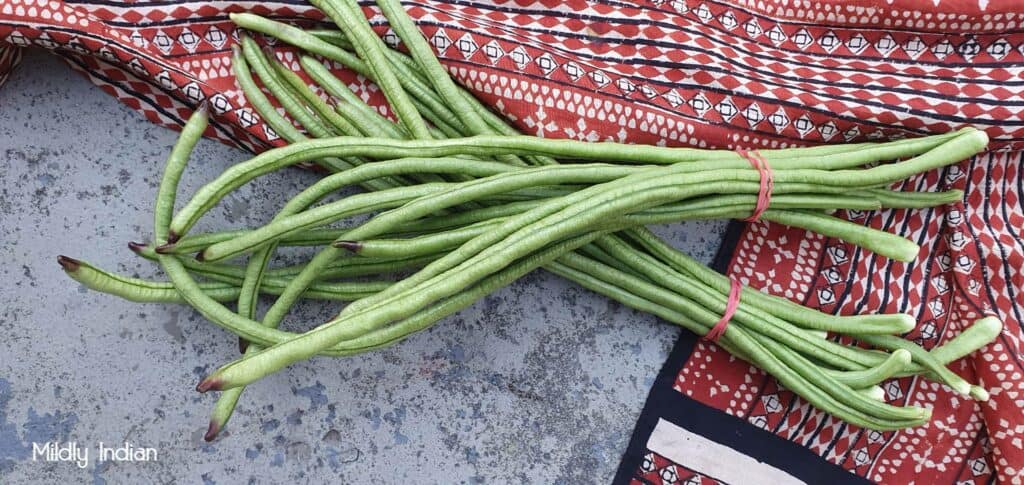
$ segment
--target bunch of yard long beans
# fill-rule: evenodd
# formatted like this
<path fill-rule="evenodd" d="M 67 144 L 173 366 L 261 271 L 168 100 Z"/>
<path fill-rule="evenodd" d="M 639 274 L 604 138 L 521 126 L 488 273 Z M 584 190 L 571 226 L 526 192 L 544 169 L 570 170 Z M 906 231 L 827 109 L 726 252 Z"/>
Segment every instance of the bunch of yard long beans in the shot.
<path fill-rule="evenodd" d="M 234 166 L 202 188 L 177 213 L 173 214 L 177 181 L 207 121 L 202 109 L 190 120 L 171 155 L 157 198 L 152 244 L 132 243 L 132 250 L 161 264 L 171 281 L 153 282 L 115 275 L 68 257 L 59 260 L 71 276 L 88 286 L 136 301 L 187 302 L 215 323 L 250 343 L 243 358 L 219 369 L 199 385 L 199 390 L 222 389 L 206 438 L 211 439 L 226 425 L 244 386 L 295 361 L 318 355 L 347 356 L 395 343 L 539 267 L 702 335 L 714 327 L 729 305 L 730 280 L 681 253 L 645 229 L 645 225 L 695 219 L 748 217 L 758 202 L 761 174 L 736 152 L 553 140 L 522 136 L 453 82 L 396 0 L 377 1 L 411 55 L 389 49 L 374 34 L 358 6 L 350 0 L 314 1 L 342 30 L 309 32 L 250 14 L 233 14 L 235 23 L 342 64 L 378 84 L 397 116 L 397 124 L 368 106 L 314 57 L 300 57 L 301 70 L 330 96 L 326 102 L 298 75 L 243 35 L 233 58 L 233 70 L 246 97 L 270 126 L 290 144 Z M 898 336 L 915 328 L 907 314 L 832 316 L 747 288 L 741 289 L 739 306 L 717 343 L 736 356 L 757 365 L 816 406 L 856 425 L 882 430 L 915 426 L 928 420 L 929 409 L 883 403 L 878 383 L 894 377 L 920 374 L 980 400 L 988 394 L 948 370 L 945 365 L 989 343 L 1002 328 L 998 320 L 984 317 L 948 343 L 928 351 Z M 920 193 L 890 191 L 883 187 L 918 173 L 954 163 L 983 149 L 988 140 L 981 132 L 969 130 L 896 142 L 761 151 L 773 169 L 774 185 L 770 205 L 761 218 L 840 238 L 903 262 L 917 257 L 918 246 L 902 238 L 829 216 L 835 209 L 921 208 L 961 200 L 960 192 Z M 259 228 L 190 235 L 190 228 L 224 196 L 254 178 L 286 166 L 313 162 L 332 173 L 290 200 L 269 223 Z M 351 301 L 336 318 L 300 335 L 276 329 L 298 298 Z M 278 245 L 326 246 L 304 265 L 269 267 Z M 352 184 L 369 190 L 324 204 L 320 200 Z M 258 322 L 255 301 L 260 293 L 279 296 Z M 377 213 L 363 224 L 340 228 L 329 225 L 354 215 Z M 305 135 L 276 111 L 272 98 L 305 130 Z M 369 275 L 403 277 L 370 281 L 350 279 Z M 248 253 L 245 266 L 223 262 Z M 895 158 L 904 160 L 867 169 L 862 166 Z M 221 302 L 237 301 L 235 312 Z M 573 160 L 559 165 L 552 156 Z"/>

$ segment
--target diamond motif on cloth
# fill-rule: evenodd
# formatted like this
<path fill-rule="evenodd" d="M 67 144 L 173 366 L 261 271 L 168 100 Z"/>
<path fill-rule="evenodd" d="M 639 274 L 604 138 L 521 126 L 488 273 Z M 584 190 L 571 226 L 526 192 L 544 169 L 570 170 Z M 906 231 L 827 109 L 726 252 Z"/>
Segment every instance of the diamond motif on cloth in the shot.
<path fill-rule="evenodd" d="M 929 310 L 937 317 L 941 316 L 945 314 L 945 305 L 942 299 L 936 298 L 929 301 L 928 304 Z M 932 327 L 934 331 L 934 324 Z"/>
<path fill-rule="evenodd" d="M 264 133 L 268 140 L 275 140 L 279 138 L 279 136 L 273 128 L 269 125 L 264 123 L 263 128 Z"/>
<path fill-rule="evenodd" d="M 484 45 L 483 50 L 484 55 L 489 59 L 492 65 L 497 63 L 505 54 L 504 50 L 496 40 L 492 40 Z"/>
<path fill-rule="evenodd" d="M 924 43 L 919 36 L 915 36 L 907 41 L 903 46 L 903 50 L 913 59 L 916 59 L 921 53 L 925 51 L 927 47 Z"/>
<path fill-rule="evenodd" d="M 833 284 L 839 283 L 842 279 L 842 275 L 839 270 L 834 267 L 830 267 L 823 270 L 822 274 L 825 278 L 828 283 Z"/>
<path fill-rule="evenodd" d="M 240 123 L 245 127 L 249 127 L 257 123 L 259 119 L 255 113 L 251 110 L 247 108 L 240 108 L 235 111 Z"/>
<path fill-rule="evenodd" d="M 946 239 L 951 248 L 955 250 L 961 250 L 968 244 L 969 240 L 965 235 L 963 231 L 958 230 L 949 234 Z"/>
<path fill-rule="evenodd" d="M 849 39 L 846 43 L 846 47 L 851 53 L 856 54 L 860 54 L 869 44 L 867 40 L 862 35 L 858 33 Z"/>
<path fill-rule="evenodd" d="M 783 108 L 779 108 L 777 111 L 769 115 L 768 115 L 767 119 L 771 125 L 775 128 L 776 132 L 781 132 L 789 125 L 790 121 L 787 114 Z"/>
<path fill-rule="evenodd" d="M 702 94 L 698 93 L 697 95 L 690 99 L 689 104 L 699 115 L 703 116 L 706 112 L 712 108 L 710 101 Z M 676 97 L 680 97 L 673 90 Z"/>
<path fill-rule="evenodd" d="M 989 468 L 984 458 L 981 457 L 970 460 L 968 463 L 968 466 L 971 472 L 974 476 L 978 476 L 986 474 L 990 472 Z"/>
<path fill-rule="evenodd" d="M 759 105 L 756 103 L 750 103 L 742 112 L 742 114 L 747 121 L 750 126 L 752 127 L 756 125 L 764 119 L 764 116 Z"/>
<path fill-rule="evenodd" d="M 443 54 L 452 43 L 452 42 L 444 29 L 438 29 L 430 39 L 430 43 L 438 54 Z"/>
<path fill-rule="evenodd" d="M 781 44 L 787 40 L 787 37 L 785 33 L 777 23 L 770 29 L 766 33 L 766 35 L 771 42 L 777 46 Z"/>
<path fill-rule="evenodd" d="M 101 58 L 107 61 L 116 61 L 116 56 L 113 51 L 106 46 L 104 46 L 99 49 L 98 54 Z"/>
<path fill-rule="evenodd" d="M 841 42 L 837 35 L 832 31 L 828 31 L 818 39 L 818 44 L 828 53 L 832 53 L 835 49 L 841 45 Z"/>
<path fill-rule="evenodd" d="M 981 285 L 979 281 L 975 279 L 971 279 L 968 283 L 968 290 L 972 295 L 976 295 L 980 292 Z"/>
<path fill-rule="evenodd" d="M 389 28 L 381 37 L 385 44 L 392 48 L 397 48 L 401 42 L 401 39 L 393 29 Z"/>
<path fill-rule="evenodd" d="M 760 35 L 763 31 L 761 26 L 756 19 L 750 19 L 743 27 L 745 32 L 749 37 L 754 38 Z"/>
<path fill-rule="evenodd" d="M 835 292 L 830 288 L 824 287 L 826 288 L 818 288 L 818 298 L 820 302 L 824 305 L 831 304 L 835 302 Z"/>
<path fill-rule="evenodd" d="M 946 183 L 950 184 L 954 183 L 962 177 L 964 176 L 964 173 L 960 166 L 956 165 L 948 167 L 946 174 Z"/>
<path fill-rule="evenodd" d="M 526 51 L 522 46 L 518 46 L 510 52 L 509 55 L 519 70 L 523 70 L 530 62 L 532 59 Z"/>
<path fill-rule="evenodd" d="M 947 223 L 956 226 L 960 225 L 964 222 L 963 213 L 960 209 L 952 208 L 945 215 L 945 219 Z"/>
<path fill-rule="evenodd" d="M 649 453 L 644 456 L 642 461 L 640 467 L 643 471 L 648 472 L 655 470 L 656 467 L 653 454 Z"/>
<path fill-rule="evenodd" d="M 726 97 L 715 106 L 716 111 L 720 114 L 725 121 L 729 121 L 739 112 L 735 105 L 730 98 Z"/>
<path fill-rule="evenodd" d="M 898 45 L 891 35 L 885 34 L 884 36 L 878 39 L 875 43 L 875 48 L 878 52 L 884 56 L 889 56 L 890 53 L 898 47 Z"/>
<path fill-rule="evenodd" d="M 148 44 L 148 42 L 144 36 L 138 31 L 135 31 L 130 34 L 130 39 L 134 45 L 141 48 L 145 48 Z"/>
<path fill-rule="evenodd" d="M 1011 44 L 1004 39 L 1000 38 L 991 44 L 986 48 L 986 52 L 994 59 L 998 61 L 1004 59 L 1012 50 Z"/>
<path fill-rule="evenodd" d="M 931 50 L 934 55 L 940 60 L 944 59 L 955 50 L 951 43 L 944 39 L 936 44 L 932 46 Z"/>
<path fill-rule="evenodd" d="M 154 35 L 152 39 L 153 44 L 165 55 L 170 53 L 173 48 L 174 42 L 172 38 L 167 35 L 161 30 Z"/>
<path fill-rule="evenodd" d="M 182 91 L 188 99 L 194 103 L 201 102 L 205 97 L 198 83 L 193 81 L 185 85 L 182 89 Z"/>
<path fill-rule="evenodd" d="M 884 389 L 889 400 L 891 401 L 899 399 L 903 397 L 903 392 L 898 382 L 894 380 L 891 380 L 884 384 Z"/>
<path fill-rule="evenodd" d="M 879 443 L 881 442 L 886 438 L 882 432 L 875 430 L 868 430 L 868 441 L 871 443 Z"/>
<path fill-rule="evenodd" d="M 826 251 L 830 258 L 834 264 L 839 265 L 845 263 L 848 259 L 849 255 L 847 249 L 842 246 L 830 246 Z"/>
<path fill-rule="evenodd" d="M 654 472 L 654 453 L 648 453 L 643 456 L 643 460 L 640 463 L 640 470 L 643 470 L 645 472 Z"/>
<path fill-rule="evenodd" d="M 971 38 L 957 46 L 956 50 L 958 54 L 966 60 L 971 61 L 981 50 L 981 46 L 975 39 Z"/>
<path fill-rule="evenodd" d="M 203 37 L 206 41 L 214 47 L 218 49 L 222 48 L 229 37 L 223 31 L 215 26 L 214 26 L 207 30 Z"/>
<path fill-rule="evenodd" d="M 90 52 L 82 43 L 78 37 L 72 37 L 67 43 L 67 47 L 80 54 L 86 54 Z"/>
<path fill-rule="evenodd" d="M 11 34 L 5 39 L 6 42 L 16 46 L 27 46 L 31 43 L 24 35 L 17 31 L 16 31 Z"/>
<path fill-rule="evenodd" d="M 155 78 L 160 84 L 164 89 L 171 90 L 176 89 L 177 87 L 172 80 L 169 73 L 165 70 L 158 73 Z"/>
<path fill-rule="evenodd" d="M 582 67 L 578 64 L 574 62 L 567 62 L 563 67 L 563 69 L 566 73 L 569 78 L 573 81 L 578 81 L 585 73 Z"/>
<path fill-rule="evenodd" d="M 814 129 L 814 124 L 806 114 L 800 117 L 792 123 L 794 127 L 800 134 L 802 138 Z"/>
<path fill-rule="evenodd" d="M 818 127 L 818 131 L 821 136 L 823 140 L 827 141 L 831 139 L 838 131 L 834 123 L 831 120 L 823 124 Z"/>
<path fill-rule="evenodd" d="M 462 54 L 463 58 L 468 60 L 479 48 L 473 37 L 468 32 L 455 42 L 456 49 Z"/>
<path fill-rule="evenodd" d="M 663 483 L 670 484 L 674 483 L 678 480 L 678 476 L 676 468 L 673 464 L 669 466 L 664 468 L 659 472 L 659 477 L 662 479 Z"/>
<path fill-rule="evenodd" d="M 178 35 L 177 40 L 189 53 L 194 53 L 199 45 L 201 39 L 192 31 L 186 28 Z"/>
<path fill-rule="evenodd" d="M 686 1 L 682 0 L 673 0 L 670 4 L 673 9 L 680 13 L 687 13 L 689 10 L 689 8 Z"/>
<path fill-rule="evenodd" d="M 865 448 L 859 448 L 852 453 L 852 456 L 857 466 L 861 466 L 868 463 L 870 460 L 870 455 Z"/>
<path fill-rule="evenodd" d="M 137 58 L 133 58 L 129 61 L 128 65 L 135 73 L 141 76 L 147 75 L 147 73 L 141 61 Z"/>
<path fill-rule="evenodd" d="M 974 259 L 965 254 L 960 254 L 954 262 L 954 270 L 961 273 L 968 274 L 973 269 L 976 264 Z"/>
<path fill-rule="evenodd" d="M 712 19 L 713 15 L 707 5 L 702 3 L 694 11 L 697 17 L 703 22 L 707 22 Z"/>
<path fill-rule="evenodd" d="M 635 85 L 626 78 L 620 78 L 617 82 L 617 86 L 623 93 L 628 94 L 632 93 L 637 89 Z"/>
<path fill-rule="evenodd" d="M 920 326 L 920 334 L 923 339 L 930 340 L 936 337 L 936 327 L 934 323 L 930 321 Z"/>
<path fill-rule="evenodd" d="M 535 62 L 537 62 L 537 67 L 540 68 L 542 73 L 546 76 L 550 74 L 558 68 L 558 62 L 556 62 L 554 57 L 553 57 L 546 52 L 539 56 Z"/>
<path fill-rule="evenodd" d="M 231 107 L 230 103 L 226 97 L 219 93 L 211 97 L 211 104 L 215 112 L 222 114 L 228 111 Z"/>
<path fill-rule="evenodd" d="M 848 142 L 857 138 L 861 135 L 860 129 L 856 125 L 847 130 L 843 133 L 844 139 Z"/>
<path fill-rule="evenodd" d="M 791 39 L 795 45 L 801 49 L 805 49 L 813 43 L 815 39 L 813 37 L 806 29 L 801 29 L 793 35 Z"/>
<path fill-rule="evenodd" d="M 718 20 L 721 25 L 727 29 L 730 30 L 736 27 L 738 23 L 732 11 L 728 11 L 720 16 Z"/>
<path fill-rule="evenodd" d="M 58 44 L 50 38 L 50 36 L 44 32 L 37 37 L 34 44 L 47 49 L 52 49 L 56 48 Z"/>
<path fill-rule="evenodd" d="M 607 85 L 612 80 L 602 71 L 598 70 L 590 73 L 590 76 L 593 81 L 599 88 Z"/>

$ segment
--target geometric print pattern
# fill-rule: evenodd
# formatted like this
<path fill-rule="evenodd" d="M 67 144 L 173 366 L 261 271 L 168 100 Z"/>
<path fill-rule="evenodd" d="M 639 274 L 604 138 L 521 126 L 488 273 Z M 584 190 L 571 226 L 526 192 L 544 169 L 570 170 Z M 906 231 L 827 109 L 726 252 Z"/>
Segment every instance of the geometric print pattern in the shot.
<path fill-rule="evenodd" d="M 752 224 L 744 231 L 730 265 L 730 273 L 745 283 L 831 313 L 911 312 L 919 326 L 906 336 L 927 348 L 942 344 L 982 315 L 997 315 L 1004 323 L 1004 332 L 994 343 L 952 365 L 953 370 L 971 380 L 977 380 L 991 391 L 991 400 L 982 404 L 958 395 L 944 386 L 919 378 L 903 378 L 882 385 L 888 402 L 899 405 L 924 405 L 933 408 L 933 419 L 922 427 L 886 433 L 860 429 L 819 412 L 752 366 L 741 364 L 716 346 L 700 341 L 679 373 L 673 388 L 692 398 L 746 419 L 749 423 L 799 443 L 829 461 L 877 482 L 896 483 L 914 478 L 925 483 L 989 483 L 997 472 L 1000 482 L 1013 483 L 1023 474 L 1020 442 L 1024 437 L 1024 378 L 1021 365 L 1021 314 L 1024 309 L 1024 234 L 1024 208 L 1021 204 L 1021 151 L 980 155 L 959 165 L 901 182 L 901 189 L 925 190 L 962 189 L 968 194 L 964 203 L 926 210 L 893 210 L 845 213 L 851 221 L 897 233 L 926 245 L 917 260 L 907 263 L 890 261 L 840 241 L 776 225 Z"/>
<path fill-rule="evenodd" d="M 629 483 L 635 485 L 720 485 L 725 483 L 697 472 L 649 450 L 642 459 L 633 479 Z"/>
<path fill-rule="evenodd" d="M 896 263 L 835 240 L 764 222 L 750 224 L 740 238 L 729 271 L 746 284 L 834 313 L 905 311 L 917 316 L 919 325 L 909 336 L 928 348 L 947 340 L 980 315 L 997 314 L 1006 326 L 1000 340 L 956 364 L 954 370 L 988 385 L 993 399 L 979 406 L 923 379 L 902 379 L 885 385 L 891 402 L 933 404 L 936 418 L 923 428 L 891 433 L 865 432 L 821 414 L 756 370 L 735 360 L 711 344 L 699 343 L 672 386 L 680 392 L 797 443 L 856 474 L 879 482 L 902 483 L 908 478 L 981 483 L 993 478 L 1017 484 L 1023 474 L 1024 397 L 1020 349 L 1024 268 L 1021 152 L 1024 148 L 1024 4 L 1014 0 L 852 0 L 841 2 L 806 0 L 419 0 L 403 3 L 450 72 L 463 85 L 525 132 L 552 137 L 722 148 L 765 148 L 901 138 L 971 126 L 986 130 L 995 151 L 900 184 L 907 189 L 961 188 L 966 193 L 964 203 L 930 210 L 847 212 L 845 218 L 907 236 L 926 246 L 917 262 Z M 0 6 L 0 85 L 18 60 L 21 46 L 47 47 L 109 94 L 161 125 L 178 128 L 199 103 L 208 102 L 213 116 L 206 136 L 256 152 L 283 143 L 244 100 L 230 72 L 230 48 L 240 33 L 227 18 L 228 12 L 247 11 L 305 25 L 325 25 L 319 13 L 302 1 L 245 2 L 5 0 Z M 383 110 L 383 96 L 361 78 L 332 63 L 331 68 L 362 97 Z M 386 42 L 398 42 L 378 12 L 363 1 L 365 12 Z M 288 46 L 272 45 L 284 63 L 296 64 L 294 52 Z"/>

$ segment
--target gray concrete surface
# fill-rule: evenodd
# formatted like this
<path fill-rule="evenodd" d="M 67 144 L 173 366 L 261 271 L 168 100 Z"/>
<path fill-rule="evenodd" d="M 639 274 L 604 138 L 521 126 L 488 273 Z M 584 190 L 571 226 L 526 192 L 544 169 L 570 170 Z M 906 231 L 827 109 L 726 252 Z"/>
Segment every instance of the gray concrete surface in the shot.
<path fill-rule="evenodd" d="M 540 271 L 393 348 L 343 360 L 319 359 L 294 366 L 247 389 L 226 434 L 209 445 L 201 440 L 215 395 L 198 395 L 193 388 L 201 376 L 237 355 L 235 340 L 186 306 L 131 303 L 82 288 L 64 275 L 54 258 L 61 253 L 127 274 L 161 279 L 158 269 L 125 249 L 126 241 L 147 238 L 153 198 L 163 161 L 176 137 L 175 132 L 152 125 L 44 52 L 31 52 L 0 94 L 0 269 L 0 483 L 298 483 L 330 481 L 337 483 L 602 483 L 612 476 L 650 386 L 679 330 L 650 316 L 634 312 Z M 287 196 L 315 180 L 311 174 L 290 170 L 264 178 L 227 198 L 200 227 L 237 227 L 266 221 Z M 199 146 L 181 188 L 186 195 L 246 154 L 206 139 Z M 705 261 L 713 254 L 724 224 L 706 222 L 659 229 L 679 245 Z M 32 442 L 71 441 L 92 449 L 88 467 L 32 461 Z M 156 448 L 156 462 L 95 462 L 96 446 L 100 443 Z M 332 315 L 335 307 L 303 304 L 287 325 L 294 330 Z"/>

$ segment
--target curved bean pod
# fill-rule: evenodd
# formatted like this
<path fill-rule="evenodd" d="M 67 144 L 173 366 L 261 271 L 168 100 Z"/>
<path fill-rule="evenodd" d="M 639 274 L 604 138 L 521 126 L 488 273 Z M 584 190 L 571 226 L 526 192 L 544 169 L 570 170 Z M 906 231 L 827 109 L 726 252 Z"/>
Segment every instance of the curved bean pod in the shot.
<path fill-rule="evenodd" d="M 383 159 L 411 156 L 438 157 L 469 154 L 486 156 L 495 153 L 540 154 L 597 160 L 626 161 L 637 163 L 673 163 L 690 171 L 731 168 L 742 169 L 755 178 L 756 174 L 746 161 L 738 160 L 739 156 L 730 152 L 717 155 L 723 160 L 705 161 L 716 153 L 687 148 L 643 147 L 606 142 L 592 143 L 531 137 L 481 136 L 451 140 L 419 140 L 411 141 L 341 137 L 305 141 L 267 151 L 246 162 L 235 164 L 214 181 L 202 187 L 192 200 L 172 220 L 171 230 L 180 235 L 185 234 L 198 217 L 229 192 L 258 176 L 291 164 L 327 156 L 364 156 Z M 819 170 L 814 182 L 826 185 L 836 184 L 838 179 L 854 178 L 859 186 L 877 186 L 891 180 L 899 180 L 909 175 L 958 161 L 983 149 L 988 140 L 984 132 L 962 130 L 962 134 L 943 143 L 943 147 L 905 161 L 864 170 L 838 172 Z M 782 169 L 784 159 L 774 164 L 777 183 L 790 171 Z"/>
<path fill-rule="evenodd" d="M 144 303 L 186 303 L 185 299 L 180 295 L 172 282 L 159 282 L 124 276 L 105 271 L 83 261 L 60 255 L 58 261 L 69 276 L 90 289 L 120 297 L 130 301 Z M 326 283 L 316 282 L 301 296 L 305 298 L 335 301 L 352 301 L 375 293 L 388 286 L 390 282 L 344 283 Z M 223 281 L 202 282 L 197 284 L 204 294 L 215 301 L 224 302 L 236 300 L 241 290 L 241 278 L 222 278 Z M 260 290 L 265 295 L 279 295 L 286 285 L 288 281 L 272 278 L 263 281 Z"/>
<path fill-rule="evenodd" d="M 821 328 L 818 322 L 828 321 L 832 324 L 855 328 L 860 325 L 871 327 L 877 326 L 890 328 L 895 331 L 888 333 L 902 333 L 912 330 L 916 325 L 916 321 L 910 316 L 902 313 L 892 314 L 839 316 L 824 313 L 792 302 L 784 298 L 766 294 L 745 286 L 741 293 L 742 301 L 756 309 L 790 321 L 805 328 Z M 638 228 L 626 232 L 630 237 L 663 261 L 685 274 L 689 274 L 721 294 L 728 294 L 730 287 L 729 279 L 663 242 L 645 228 Z"/>

